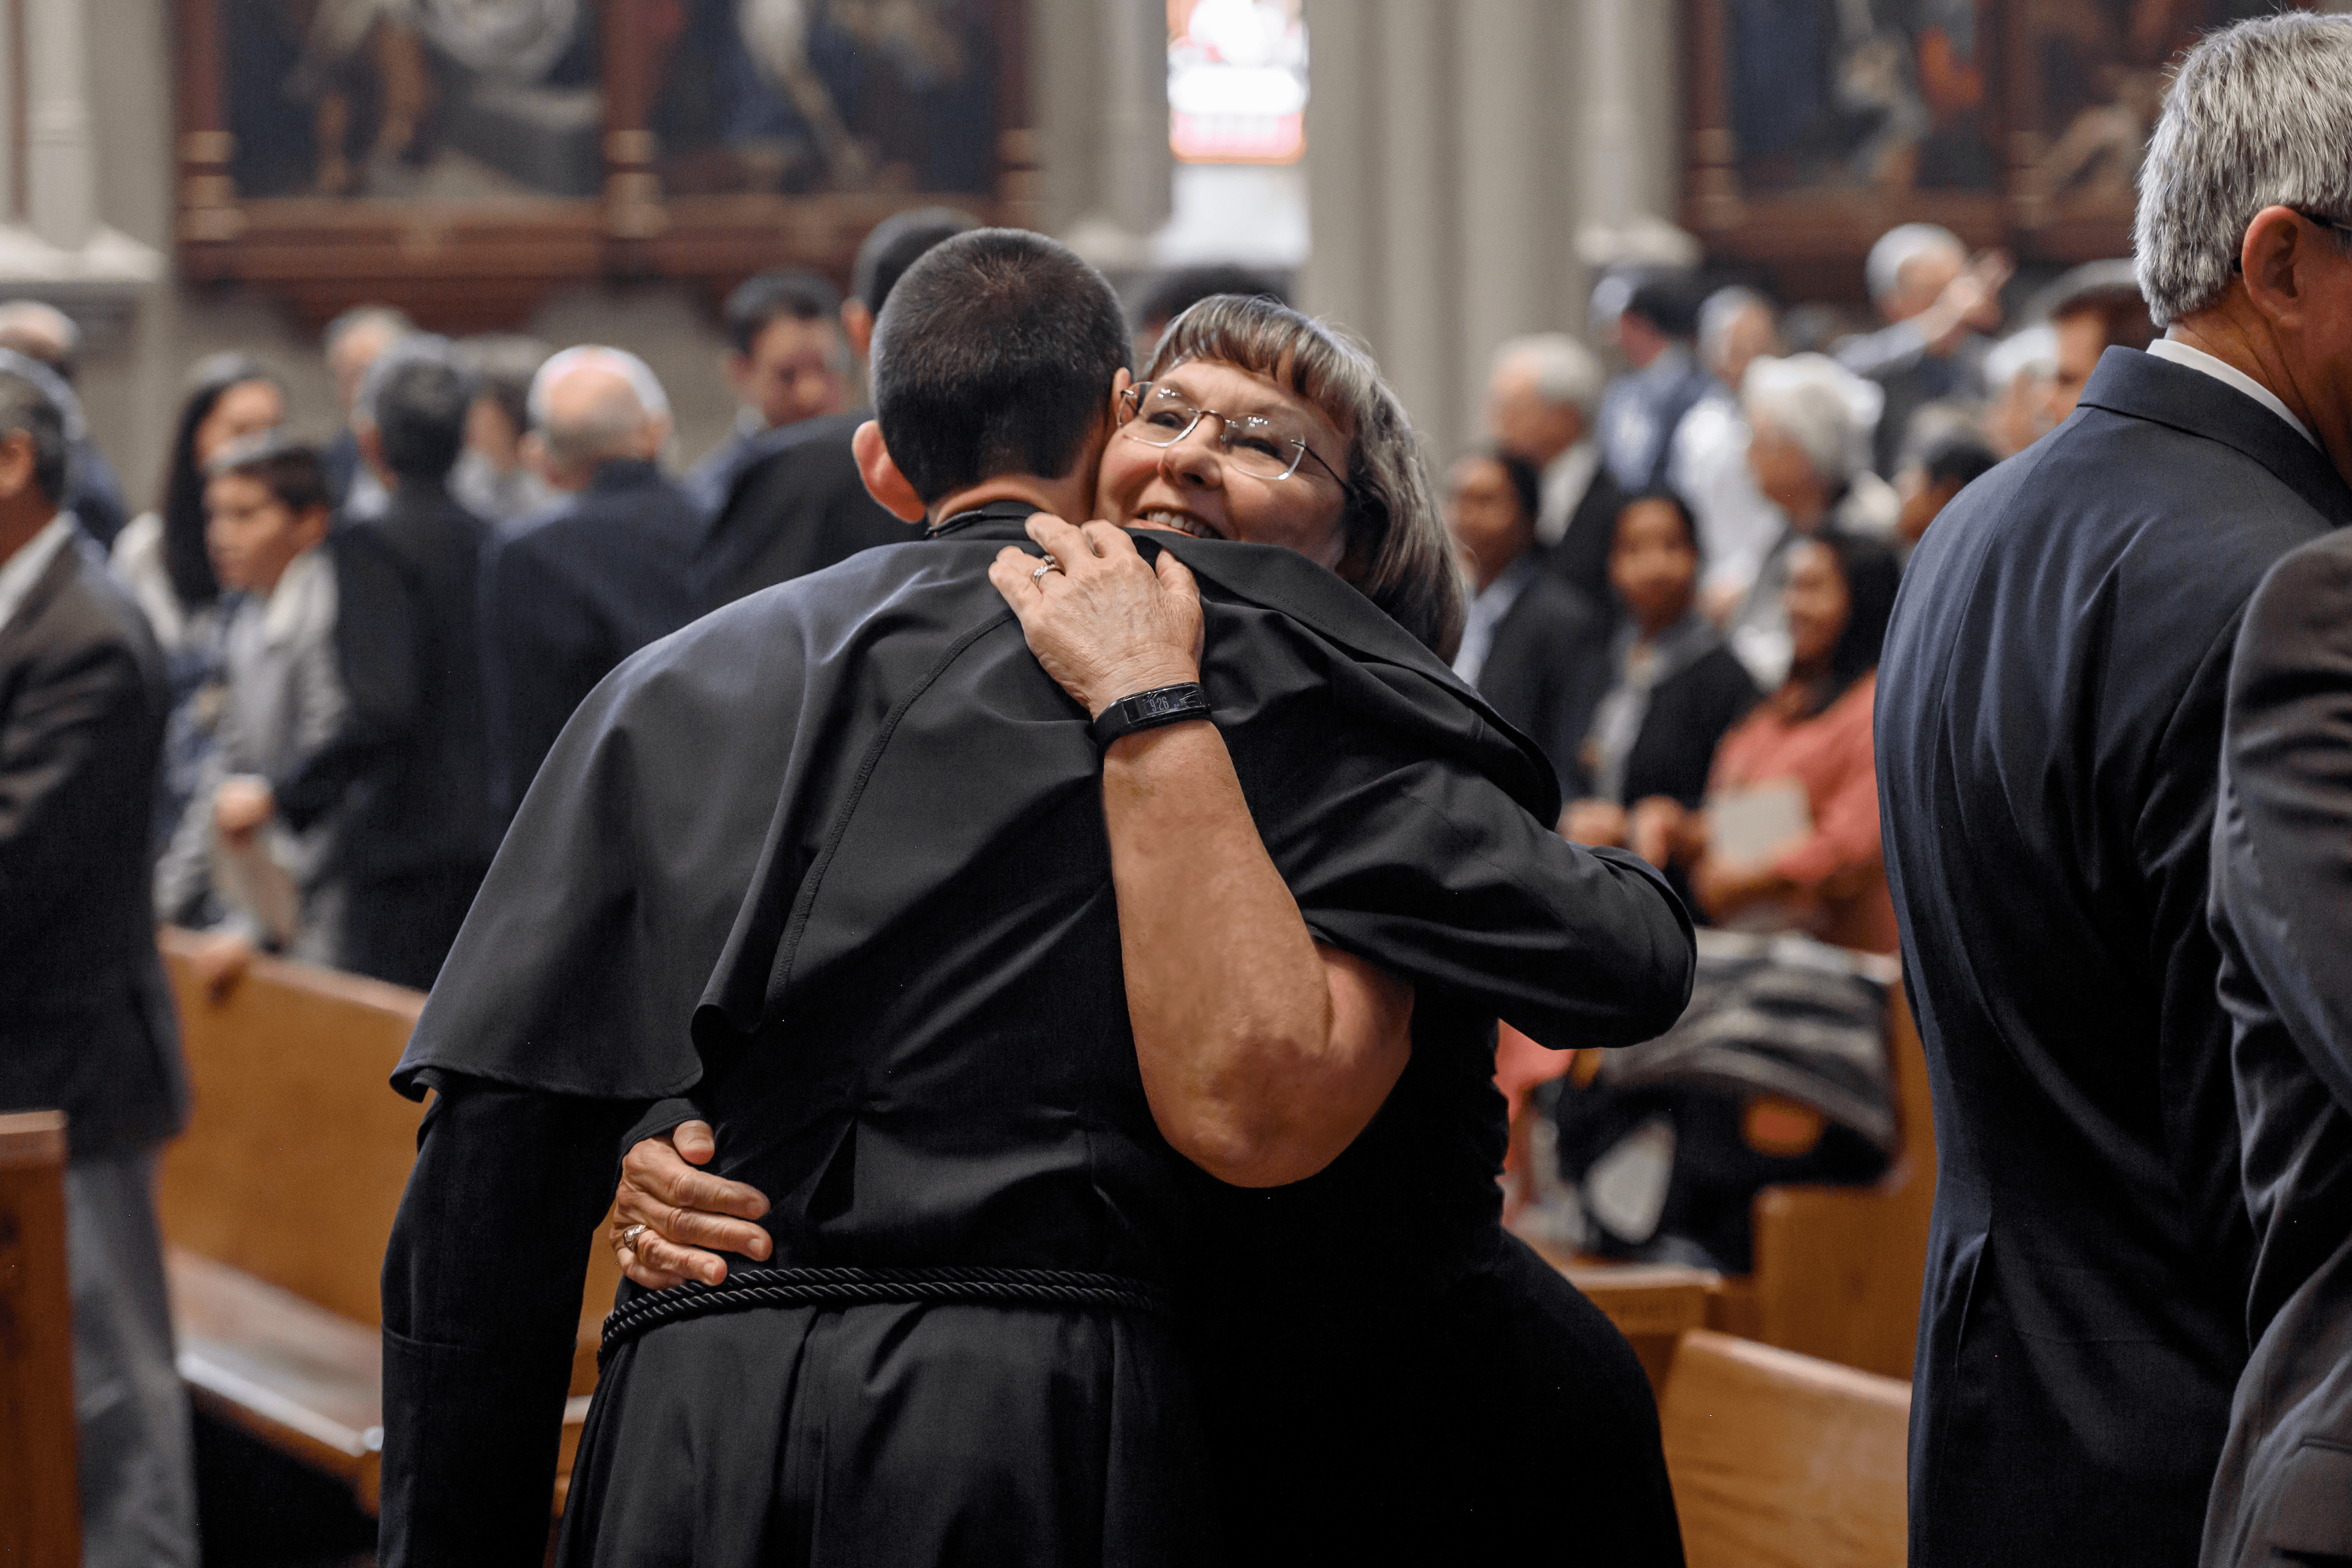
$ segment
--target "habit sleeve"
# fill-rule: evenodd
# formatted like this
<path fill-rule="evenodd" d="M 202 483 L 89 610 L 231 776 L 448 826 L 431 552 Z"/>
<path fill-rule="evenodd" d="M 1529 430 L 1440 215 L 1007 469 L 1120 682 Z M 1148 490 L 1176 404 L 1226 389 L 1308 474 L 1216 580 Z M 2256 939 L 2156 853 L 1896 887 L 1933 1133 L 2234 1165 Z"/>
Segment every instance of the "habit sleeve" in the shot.
<path fill-rule="evenodd" d="M 546 1095 L 451 1076 L 424 1121 L 416 1162 L 395 1221 L 383 1269 L 383 1451 L 381 1560 L 388 1568 L 536 1565 L 546 1552 L 556 1456 L 592 1236 L 610 1203 L 620 1134 L 643 1108 L 638 1103 Z"/>

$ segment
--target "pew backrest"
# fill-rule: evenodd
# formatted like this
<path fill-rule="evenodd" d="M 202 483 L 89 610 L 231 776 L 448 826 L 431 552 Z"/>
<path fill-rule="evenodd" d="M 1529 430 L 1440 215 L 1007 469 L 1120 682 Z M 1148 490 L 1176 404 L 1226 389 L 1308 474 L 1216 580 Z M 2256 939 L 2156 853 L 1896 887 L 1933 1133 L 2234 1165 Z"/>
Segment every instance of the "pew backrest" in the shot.
<path fill-rule="evenodd" d="M 1690 1568 L 1902 1568 L 1906 1553 L 1906 1457 L 1910 1394 L 1908 1384 L 1701 1329 L 1684 1336 L 1676 1350 L 1660 1409 L 1664 1445 Z"/>

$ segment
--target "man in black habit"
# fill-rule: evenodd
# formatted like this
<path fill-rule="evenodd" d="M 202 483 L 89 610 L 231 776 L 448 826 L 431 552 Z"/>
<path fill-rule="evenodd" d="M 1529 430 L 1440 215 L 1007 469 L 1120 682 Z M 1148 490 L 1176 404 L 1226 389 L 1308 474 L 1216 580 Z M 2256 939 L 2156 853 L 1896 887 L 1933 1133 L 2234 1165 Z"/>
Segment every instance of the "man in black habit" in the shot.
<path fill-rule="evenodd" d="M 670 1095 L 718 1127 L 720 1173 L 767 1194 L 771 1268 L 738 1270 L 723 1291 L 625 1291 L 572 1487 L 562 1562 L 1207 1563 L 1220 1562 L 1188 1367 L 1166 1309 L 1188 1218 L 1181 1162 L 1155 1126 L 1129 1026 L 1100 790 L 1103 731 L 1042 669 L 988 574 L 1035 511 L 1084 518 L 1127 377 L 1125 326 L 1103 280 L 1050 240 L 992 229 L 942 244 L 900 281 L 876 334 L 877 426 L 860 434 L 859 459 L 879 492 L 920 500 L 931 538 L 875 552 L 730 606 L 628 661 L 582 706 L 528 797 L 394 1079 L 408 1094 L 436 1089 L 385 1265 L 384 1563 L 538 1561 L 583 1267 L 625 1134 Z M 1167 535 L 1210 611 L 1202 684 L 1280 876 L 1340 967 L 1374 963 L 1423 991 L 1495 997 L 1540 1039 L 1625 1044 L 1663 1028 L 1688 994 L 1688 923 L 1637 862 L 1574 849 L 1547 829 L 1557 805 L 1542 760 L 1356 590 L 1288 550 Z M 1334 1016 L 1332 1052 L 1365 1049 Z"/>
<path fill-rule="evenodd" d="M 2261 1281 L 2256 1326 L 2291 1288 L 2288 1253 L 2340 1241 L 2341 1226 L 2302 1243 L 2266 1213 L 2263 1237 L 2250 1228 L 2217 947 L 2207 923 L 2210 849 L 2231 653 L 2253 588 L 2280 556 L 2352 518 L 2352 19 L 2289 12 L 2210 35 L 2181 65 L 2141 174 L 2136 261 L 2141 288 L 2167 336 L 2147 353 L 2109 347 L 2063 426 L 1960 493 L 1911 559 L 1880 668 L 1876 736 L 1887 869 L 1902 928 L 1905 973 L 1933 1075 L 1940 1160 L 1910 1426 L 1912 1563 L 2192 1563 L 2247 1344 L 2249 1272 Z M 2246 1171 L 2275 1174 L 2282 1150 L 2255 1139 Z"/>

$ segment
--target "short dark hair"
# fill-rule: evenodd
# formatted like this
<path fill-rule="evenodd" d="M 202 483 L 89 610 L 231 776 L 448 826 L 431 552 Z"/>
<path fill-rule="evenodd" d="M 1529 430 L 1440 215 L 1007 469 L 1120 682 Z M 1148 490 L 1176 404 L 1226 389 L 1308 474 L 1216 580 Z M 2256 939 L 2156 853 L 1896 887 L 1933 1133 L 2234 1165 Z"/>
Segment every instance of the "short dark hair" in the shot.
<path fill-rule="evenodd" d="M 269 432 L 237 443 L 218 453 L 205 472 L 207 480 L 231 475 L 258 479 L 279 503 L 298 515 L 315 509 L 331 508 L 333 499 L 318 449 Z"/>
<path fill-rule="evenodd" d="M 1690 339 L 1696 336 L 1701 297 L 1692 282 L 1677 275 L 1653 276 L 1636 283 L 1622 314 L 1641 319 L 1669 338 Z"/>
<path fill-rule="evenodd" d="M 1974 436 L 1950 436 L 1930 447 L 1920 465 L 1931 485 L 1951 483 L 1956 489 L 1967 486 L 1996 466 L 2000 459 L 1989 445 Z"/>
<path fill-rule="evenodd" d="M 1541 509 L 1541 475 L 1536 466 L 1522 457 L 1496 447 L 1488 448 L 1479 455 L 1495 464 L 1502 470 L 1518 503 L 1523 520 L 1532 527 Z"/>
<path fill-rule="evenodd" d="M 217 600 L 220 590 L 205 545 L 205 475 L 194 454 L 196 433 L 226 395 L 239 384 L 262 384 L 283 389 L 276 375 L 261 363 L 236 352 L 221 352 L 201 358 L 188 373 L 186 392 L 169 449 L 163 497 L 158 511 L 163 522 L 164 564 L 173 593 L 184 608 L 192 610 Z"/>
<path fill-rule="evenodd" d="M 1695 556 L 1705 563 L 1705 548 L 1692 507 L 1679 491 L 1664 485 L 1640 490 L 1624 497 L 1619 503 L 1612 521 L 1612 548 L 1614 548 L 1616 531 L 1624 518 L 1635 505 L 1645 503 L 1661 503 L 1671 509 L 1681 523 L 1687 545 Z"/>
<path fill-rule="evenodd" d="M 758 274 L 740 284 L 727 297 L 721 315 L 729 342 L 739 355 L 751 354 L 761 333 L 777 320 L 837 321 L 842 299 L 837 289 L 825 278 L 806 269 L 785 268 Z"/>
<path fill-rule="evenodd" d="M 1142 324 L 1169 321 L 1202 300 L 1222 294 L 1264 299 L 1285 306 L 1291 302 L 1286 290 L 1274 279 L 1246 268 L 1231 264 L 1213 264 L 1175 269 L 1157 276 L 1143 289 L 1139 297 L 1136 320 Z"/>
<path fill-rule="evenodd" d="M 62 407 L 32 375 L 0 365 L 0 439 L 23 433 L 32 448 L 34 486 L 45 500 L 54 505 L 64 499 L 68 479 L 68 453 Z"/>
<path fill-rule="evenodd" d="M 1832 555 L 1848 589 L 1850 603 L 1847 623 L 1832 651 L 1828 674 L 1821 686 L 1812 713 L 1822 711 L 1878 667 L 1900 581 L 1901 563 L 1892 547 L 1881 539 L 1832 527 L 1814 537 Z"/>
<path fill-rule="evenodd" d="M 415 334 L 395 344 L 373 364 L 361 387 L 360 405 L 375 427 L 383 465 L 401 479 L 436 484 L 446 479 L 463 450 L 467 416 L 480 388 L 479 379 L 447 339 L 430 334 Z"/>
<path fill-rule="evenodd" d="M 876 414 L 891 458 L 927 504 L 958 489 L 1005 473 L 1066 475 L 1107 405 L 1116 373 L 1129 366 L 1130 342 L 1113 291 L 1099 273 L 1058 242 L 1024 230 L 975 229 L 945 240 L 924 254 L 896 286 L 877 323 L 872 353 Z"/>
<path fill-rule="evenodd" d="M 852 292 L 877 319 L 898 281 L 917 259 L 944 240 L 982 226 L 981 220 L 962 208 L 930 206 L 898 212 L 877 226 L 860 245 L 853 268 Z"/>

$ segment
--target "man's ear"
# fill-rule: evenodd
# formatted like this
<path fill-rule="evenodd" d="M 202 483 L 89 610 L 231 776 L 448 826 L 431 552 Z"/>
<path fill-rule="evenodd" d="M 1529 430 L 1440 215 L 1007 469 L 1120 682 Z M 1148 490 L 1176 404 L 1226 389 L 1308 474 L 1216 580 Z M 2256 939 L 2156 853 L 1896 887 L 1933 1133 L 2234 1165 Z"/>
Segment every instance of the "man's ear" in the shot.
<path fill-rule="evenodd" d="M 2251 221 L 2242 243 L 2241 264 L 2243 282 L 2250 300 L 2263 318 L 2280 325 L 2298 324 L 2307 305 L 2307 281 L 2298 276 L 2298 269 L 2311 255 L 2306 221 L 2285 206 L 2274 205 L 2263 209 Z"/>
<path fill-rule="evenodd" d="M 893 515 L 910 523 L 925 521 L 929 510 L 915 489 L 890 457 L 877 421 L 868 420 L 860 425 L 853 436 L 853 453 L 863 482 L 873 499 Z"/>
<path fill-rule="evenodd" d="M 298 516 L 295 530 L 302 542 L 300 550 L 307 552 L 323 542 L 331 530 L 333 513 L 327 506 L 321 505 L 307 509 Z"/>
<path fill-rule="evenodd" d="M 840 318 L 844 331 L 851 346 L 860 359 L 869 358 L 875 321 L 872 313 L 862 300 L 854 296 L 844 301 L 840 309 Z"/>
<path fill-rule="evenodd" d="M 11 499 L 33 488 L 36 465 L 34 444 L 30 435 L 20 430 L 0 438 L 0 499 Z"/>
<path fill-rule="evenodd" d="M 358 452 L 365 465 L 381 479 L 388 479 L 383 463 L 381 430 L 373 425 L 362 425 L 354 428 L 354 436 Z"/>
<path fill-rule="evenodd" d="M 1108 414 L 1108 428 L 1115 433 L 1125 421 L 1123 400 L 1128 390 L 1137 383 L 1134 376 L 1126 367 L 1115 372 L 1110 392 Z"/>

